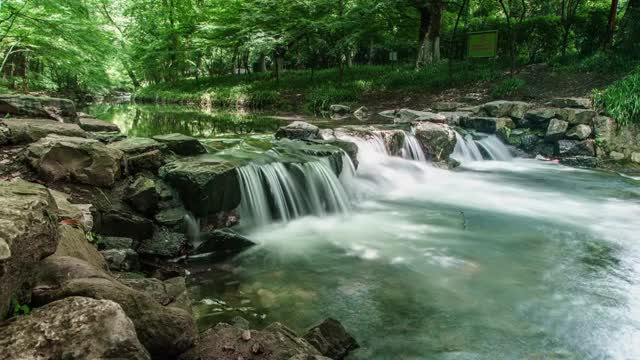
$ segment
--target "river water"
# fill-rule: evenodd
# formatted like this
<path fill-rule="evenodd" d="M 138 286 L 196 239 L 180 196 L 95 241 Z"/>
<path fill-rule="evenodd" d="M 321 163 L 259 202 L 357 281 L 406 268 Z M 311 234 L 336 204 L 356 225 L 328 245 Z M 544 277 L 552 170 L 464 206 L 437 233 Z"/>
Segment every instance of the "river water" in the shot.
<path fill-rule="evenodd" d="M 343 172 L 340 179 L 349 198 L 349 210 L 335 214 L 297 218 L 285 223 L 273 223 L 245 229 L 246 235 L 259 244 L 231 261 L 231 271 L 195 275 L 192 284 L 196 311 L 202 328 L 237 314 L 248 318 L 256 327 L 280 320 L 300 332 L 327 316 L 339 319 L 362 345 L 349 359 L 640 359 L 640 186 L 640 181 L 610 173 L 580 170 L 533 160 L 514 159 L 510 161 L 466 161 L 455 171 L 438 170 L 426 162 L 389 157 L 371 144 L 361 140 L 358 173 Z"/>

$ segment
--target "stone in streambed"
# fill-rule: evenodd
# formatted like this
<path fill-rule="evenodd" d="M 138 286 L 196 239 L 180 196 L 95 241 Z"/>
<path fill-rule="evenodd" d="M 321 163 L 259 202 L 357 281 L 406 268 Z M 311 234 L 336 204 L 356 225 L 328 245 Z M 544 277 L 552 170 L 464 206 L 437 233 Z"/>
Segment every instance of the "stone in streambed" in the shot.
<path fill-rule="evenodd" d="M 28 147 L 27 158 L 33 168 L 37 170 L 40 176 L 48 181 L 73 181 L 90 185 L 111 187 L 122 173 L 121 164 L 124 155 L 121 151 L 109 148 L 96 140 L 82 138 L 53 135 L 49 135 Z"/>
<path fill-rule="evenodd" d="M 77 124 L 63 123 L 54 120 L 38 119 L 30 119 L 14 118 L 0 120 L 6 127 L 10 133 L 9 142 L 13 144 L 27 144 L 35 142 L 51 134 L 74 137 L 88 138 L 89 134 L 82 129 Z"/>
<path fill-rule="evenodd" d="M 399 123 L 423 122 L 430 122 L 445 123 L 447 118 L 443 115 L 431 112 L 425 111 L 419 111 L 408 109 L 401 109 L 396 115 L 394 122 Z"/>
<path fill-rule="evenodd" d="M 119 279 L 119 281 L 129 287 L 143 292 L 147 294 L 164 306 L 169 306 L 179 308 L 191 313 L 191 299 L 186 285 L 186 281 L 184 277 L 175 277 L 164 281 L 153 278 L 127 278 Z"/>
<path fill-rule="evenodd" d="M 128 318 L 120 305 L 110 300 L 98 300 L 85 297 L 68 297 L 34 310 L 28 315 L 19 317 L 10 322 L 0 325 L 0 346 L 2 359 L 36 359 L 40 360 L 77 359 L 116 359 L 147 360 L 151 358 L 139 340 L 132 320 Z"/>
<path fill-rule="evenodd" d="M 575 156 L 569 157 L 561 158 L 560 163 L 567 166 L 582 168 L 593 168 L 597 167 L 598 162 L 596 157 L 592 156 Z"/>
<path fill-rule="evenodd" d="M 126 190 L 125 199 L 128 202 L 138 211 L 143 214 L 152 215 L 158 207 L 158 204 L 160 200 L 160 196 L 157 190 L 156 182 L 150 177 L 143 175 L 138 175 Z"/>
<path fill-rule="evenodd" d="M 330 318 L 317 325 L 310 329 L 303 337 L 323 355 L 333 359 L 339 360 L 343 359 L 352 351 L 360 347 L 356 341 L 346 330 L 341 323 L 336 320 Z"/>
<path fill-rule="evenodd" d="M 191 156 L 203 154 L 207 152 L 204 146 L 195 138 L 177 133 L 173 133 L 173 134 L 154 136 L 153 139 L 159 142 L 167 145 L 170 150 L 179 155 L 184 156 Z"/>
<path fill-rule="evenodd" d="M 217 256 L 225 256 L 238 253 L 254 245 L 255 245 L 252 241 L 230 229 L 224 229 L 220 230 L 215 230 L 209 233 L 201 234 L 201 244 L 192 252 L 195 254 L 205 254 L 212 253 Z"/>
<path fill-rule="evenodd" d="M 138 253 L 146 255 L 169 258 L 177 257 L 181 255 L 187 244 L 186 234 L 173 232 L 167 229 L 159 228 L 154 231 L 153 237 L 143 240 L 138 249 Z"/>
<path fill-rule="evenodd" d="M 79 113 L 79 124 L 82 129 L 86 131 L 93 132 L 118 132 L 120 131 L 117 125 L 95 118 L 83 113 Z"/>
<path fill-rule="evenodd" d="M 123 249 L 132 249 L 134 246 L 134 240 L 130 238 L 122 237 L 100 237 L 98 245 L 99 250 Z"/>
<path fill-rule="evenodd" d="M 583 156 L 595 156 L 595 144 L 593 140 L 589 139 L 584 141 L 572 140 L 562 140 L 558 141 L 558 155 L 562 157 Z"/>
<path fill-rule="evenodd" d="M 30 288 L 33 281 L 35 268 L 39 260 L 55 252 L 58 243 L 56 207 L 53 197 L 44 186 L 19 180 L 14 182 L 0 181 L 0 319 L 4 318 L 8 311 L 11 300 L 16 299 L 22 304 L 29 303 Z"/>
<path fill-rule="evenodd" d="M 293 140 L 311 140 L 320 138 L 319 135 L 319 129 L 317 126 L 304 122 L 300 121 L 296 121 L 286 126 L 281 127 L 276 131 L 275 136 L 276 139 L 287 138 Z"/>
<path fill-rule="evenodd" d="M 439 112 L 453 112 L 461 108 L 466 106 L 467 105 L 462 103 L 456 102 L 448 102 L 442 101 L 440 102 L 436 102 L 434 103 L 430 106 L 432 110 Z"/>
<path fill-rule="evenodd" d="M 183 227 L 185 216 L 189 215 L 184 207 L 176 207 L 162 210 L 155 215 L 155 221 L 159 224 L 171 228 L 182 229 Z"/>
<path fill-rule="evenodd" d="M 125 272 L 137 271 L 140 267 L 139 260 L 139 254 L 132 249 L 112 249 L 106 250 L 99 251 L 108 265 L 108 269 L 112 271 Z"/>
<path fill-rule="evenodd" d="M 344 115 L 349 113 L 350 111 L 350 107 L 345 105 L 335 104 L 333 105 L 331 105 L 329 109 L 332 114 L 337 114 Z"/>
<path fill-rule="evenodd" d="M 369 111 L 367 107 L 363 106 L 359 108 L 354 112 L 354 117 L 355 117 L 359 120 L 365 120 L 367 119 L 369 115 Z"/>
<path fill-rule="evenodd" d="M 92 244 L 88 242 L 85 232 L 82 230 L 70 225 L 60 224 L 58 227 L 58 245 L 54 255 L 59 256 L 68 256 L 77 258 L 87 262 L 96 268 L 105 270 L 109 267 L 102 254 Z"/>
<path fill-rule="evenodd" d="M 125 237 L 140 240 L 146 239 L 152 236 L 153 232 L 153 223 L 149 220 L 123 208 L 111 207 L 95 213 L 94 219 L 95 223 L 95 232 L 101 235 L 106 236 Z"/>
<path fill-rule="evenodd" d="M 70 123 L 77 123 L 78 119 L 75 106 L 71 100 L 58 98 L 29 96 L 25 95 L 0 95 L 0 114 L 4 115 L 8 114 L 12 115 L 39 118 L 43 118 L 55 120 L 59 122 Z"/>
<path fill-rule="evenodd" d="M 425 122 L 417 124 L 415 128 L 415 136 L 420 143 L 427 154 L 435 162 L 447 161 L 454 150 L 457 142 L 455 133 L 448 125 Z"/>
<path fill-rule="evenodd" d="M 482 111 L 490 117 L 500 118 L 505 117 L 509 117 L 515 119 L 522 119 L 530 106 L 528 103 L 516 101 L 508 101 L 500 100 L 487 103 L 481 106 Z"/>
<path fill-rule="evenodd" d="M 129 137 L 121 141 L 110 144 L 108 147 L 113 149 L 117 149 L 130 156 L 145 153 L 156 150 L 164 151 L 168 146 L 150 138 L 134 137 Z"/>
<path fill-rule="evenodd" d="M 126 314 L 132 321 L 139 339 L 154 359 L 170 359 L 175 358 L 193 346 L 197 336 L 196 326 L 190 313 L 180 308 L 163 306 L 148 294 L 131 288 L 117 281 L 105 272 L 94 268 L 87 263 L 75 258 L 54 256 L 43 260 L 40 264 L 38 274 L 38 282 L 33 295 L 34 305 L 43 305 L 61 299 L 73 296 L 84 296 L 99 300 L 110 300 L 120 305 Z"/>

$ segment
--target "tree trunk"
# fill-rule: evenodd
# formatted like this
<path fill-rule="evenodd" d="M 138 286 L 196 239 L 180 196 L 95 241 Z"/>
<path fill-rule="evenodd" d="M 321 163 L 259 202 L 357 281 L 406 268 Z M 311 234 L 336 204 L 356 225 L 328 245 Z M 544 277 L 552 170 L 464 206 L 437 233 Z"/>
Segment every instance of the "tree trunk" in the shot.
<path fill-rule="evenodd" d="M 441 0 L 433 0 L 431 3 L 432 10 L 431 13 L 431 25 L 428 33 L 429 41 L 431 46 L 431 50 L 430 63 L 439 62 L 440 60 L 440 40 L 442 19 L 443 3 Z"/>
<path fill-rule="evenodd" d="M 374 58 L 375 56 L 375 52 L 374 43 L 373 39 L 370 39 L 369 43 L 368 56 L 368 63 L 369 65 L 373 65 Z"/>
<path fill-rule="evenodd" d="M 416 70 L 419 70 L 424 65 L 427 48 L 427 44 L 428 40 L 427 37 L 430 27 L 431 20 L 431 16 L 430 9 L 426 6 L 419 8 L 420 16 L 420 23 L 418 41 L 418 47 L 416 63 Z"/>
<path fill-rule="evenodd" d="M 259 57 L 258 64 L 259 62 L 258 71 L 259 72 L 266 72 L 267 70 L 266 60 L 266 56 L 263 54 L 262 53 Z"/>

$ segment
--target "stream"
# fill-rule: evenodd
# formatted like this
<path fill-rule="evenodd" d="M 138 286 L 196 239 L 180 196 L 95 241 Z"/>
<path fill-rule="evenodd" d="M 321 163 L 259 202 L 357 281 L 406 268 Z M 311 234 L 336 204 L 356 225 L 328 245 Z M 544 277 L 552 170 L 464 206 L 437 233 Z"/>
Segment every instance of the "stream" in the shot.
<path fill-rule="evenodd" d="M 489 138 L 483 143 L 470 143 L 456 151 L 463 165 L 452 171 L 437 169 L 424 160 L 424 154 L 391 158 L 372 140 L 357 139 L 359 167 L 355 172 L 346 167 L 338 179 L 327 180 L 326 189 L 334 189 L 331 200 L 339 211 L 286 217 L 286 221 L 265 221 L 264 215 L 249 226 L 243 223 L 242 231 L 259 245 L 232 259 L 232 270 L 196 274 L 191 284 L 199 325 L 203 328 L 240 314 L 259 327 L 277 320 L 300 332 L 328 316 L 340 320 L 362 345 L 348 359 L 640 359 L 640 220 L 640 180 L 604 172 L 575 169 L 551 163 L 506 157 L 497 139 Z M 266 117 L 244 114 L 241 121 L 229 114 L 211 114 L 158 107 L 161 111 L 120 108 L 108 110 L 92 107 L 89 112 L 116 123 L 130 135 L 147 136 L 163 133 L 180 132 L 202 138 L 205 143 L 230 133 L 272 133 L 283 121 Z M 486 161 L 476 146 L 500 161 Z M 282 196 L 299 197 L 294 186 Z"/>

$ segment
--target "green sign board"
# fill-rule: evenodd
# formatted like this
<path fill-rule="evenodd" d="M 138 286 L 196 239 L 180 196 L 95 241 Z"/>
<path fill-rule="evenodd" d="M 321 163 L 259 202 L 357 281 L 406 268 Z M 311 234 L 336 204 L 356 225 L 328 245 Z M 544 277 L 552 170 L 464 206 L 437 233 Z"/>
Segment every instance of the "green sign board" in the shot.
<path fill-rule="evenodd" d="M 468 57 L 473 58 L 486 58 L 495 57 L 497 52 L 498 36 L 498 31 L 486 31 L 484 32 L 476 32 L 468 34 Z"/>

